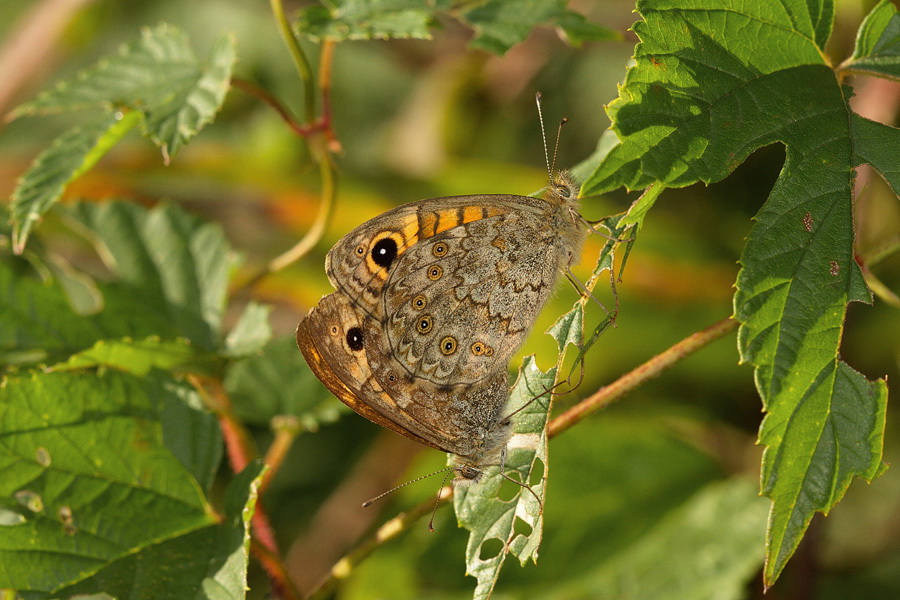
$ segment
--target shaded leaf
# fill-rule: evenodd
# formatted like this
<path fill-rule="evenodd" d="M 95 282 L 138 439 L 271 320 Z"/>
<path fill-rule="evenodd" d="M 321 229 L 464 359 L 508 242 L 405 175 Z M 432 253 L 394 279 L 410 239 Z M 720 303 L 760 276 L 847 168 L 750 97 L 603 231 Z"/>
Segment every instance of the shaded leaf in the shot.
<path fill-rule="evenodd" d="M 629 600 L 666 598 L 670 600 L 708 598 L 723 600 L 739 600 L 746 597 L 746 583 L 762 566 L 766 514 L 770 503 L 758 496 L 751 483 L 740 478 L 712 483 L 703 488 L 680 507 L 670 513 L 630 547 L 621 552 L 583 580 L 568 586 L 577 590 L 577 596 Z"/>
<path fill-rule="evenodd" d="M 323 423 L 333 422 L 345 409 L 311 372 L 298 349 L 293 335 L 274 339 L 265 346 L 261 353 L 234 362 L 226 372 L 224 383 L 237 415 L 246 422 L 266 426 L 276 415 L 291 415 L 297 417 L 305 430 L 315 430 Z"/>
<path fill-rule="evenodd" d="M 262 349 L 271 338 L 272 330 L 268 318 L 272 307 L 252 301 L 247 304 L 238 321 L 226 337 L 224 343 L 224 351 L 228 356 L 237 357 L 249 355 Z"/>
<path fill-rule="evenodd" d="M 543 508 L 548 472 L 546 427 L 552 396 L 548 391 L 554 384 L 556 368 L 541 373 L 532 356 L 524 360 L 506 408 L 507 412 L 513 413 L 513 434 L 507 446 L 507 454 L 504 473 L 509 476 L 515 474 L 520 482 L 528 485 L 527 489 L 507 482 L 508 486 L 515 487 L 509 500 L 499 497 L 504 480 L 500 473 L 500 466 L 487 466 L 480 481 L 472 483 L 465 482 L 457 485 L 454 497 L 454 505 L 459 524 L 471 532 L 467 547 L 467 574 L 478 578 L 474 598 L 489 598 L 508 554 L 517 557 L 523 566 L 528 559 L 536 562 L 538 548 L 543 534 Z"/>
<path fill-rule="evenodd" d="M 227 291 L 227 281 L 234 258 L 220 226 L 204 222 L 173 205 L 161 205 L 149 210 L 139 206 L 122 202 L 109 202 L 100 204 L 81 203 L 66 208 L 66 212 L 86 228 L 99 247 L 101 257 L 119 277 L 117 284 L 106 288 L 107 306 L 103 319 L 119 323 L 135 320 L 146 323 L 154 322 L 147 334 L 141 326 L 132 335 L 142 337 L 154 333 L 166 337 L 185 336 L 201 350 L 214 350 L 221 345 L 221 323 Z"/>
<path fill-rule="evenodd" d="M 856 140 L 853 125 L 860 126 L 847 104 L 847 95 L 823 57 L 834 14 L 833 2 L 825 0 L 746 3 L 732 0 L 710 7 L 694 0 L 682 0 L 661 5 L 646 1 L 637 3 L 644 20 L 633 27 L 641 40 L 619 97 L 608 109 L 621 144 L 612 149 L 583 187 L 583 194 L 602 193 L 620 186 L 636 189 L 658 182 L 670 188 L 722 179 L 758 147 L 781 141 L 786 147 L 786 164 L 755 224 L 742 255 L 734 311 L 742 324 L 739 336 L 742 359 L 756 364 L 756 382 L 767 413 L 759 438 L 767 447 L 762 480 L 774 499 L 768 537 L 767 583 L 771 585 L 796 547 L 814 510 L 827 511 L 838 501 L 852 474 L 871 479 L 880 465 L 884 385 L 870 383 L 837 360 L 847 302 L 870 300 L 853 253 L 852 176 Z M 859 426 L 834 428 L 835 407 L 856 406 L 850 418 Z M 820 442 L 835 447 L 854 446 L 868 458 L 813 451 Z M 880 142 L 864 142 L 867 148 L 885 147 L 890 136 L 883 132 Z M 896 172 L 895 159 L 889 159 L 883 169 Z M 828 424 L 835 441 L 822 437 Z M 853 383 L 838 384 L 838 372 Z M 821 494 L 822 486 L 834 490 L 835 494 Z M 797 504 L 798 498 L 817 500 Z"/>
<path fill-rule="evenodd" d="M 37 157 L 30 168 L 19 180 L 11 199 L 11 214 L 13 222 L 13 251 L 20 255 L 33 228 L 51 206 L 60 198 L 66 185 L 89 169 L 116 143 L 141 120 L 141 113 L 133 113 L 108 115 L 103 119 L 87 126 L 79 126 L 67 132 L 55 140 L 52 145 Z"/>
<path fill-rule="evenodd" d="M 111 111 L 127 108 L 144 114 L 143 133 L 161 148 L 166 162 L 205 125 L 211 122 L 222 103 L 229 84 L 232 68 L 236 59 L 234 38 L 222 35 L 215 43 L 205 64 L 201 63 L 192 51 L 186 34 L 173 26 L 164 24 L 142 30 L 140 40 L 121 48 L 117 55 L 100 61 L 93 67 L 78 74 L 75 79 L 64 81 L 13 111 L 15 116 L 87 109 L 100 107 Z"/>
<path fill-rule="evenodd" d="M 409 38 L 430 39 L 433 14 L 436 7 L 434 2 L 424 3 L 414 0 L 331 0 L 319 5 L 313 5 L 305 8 L 299 14 L 295 26 L 299 34 L 314 40 L 330 39 L 336 41 L 370 39 Z"/>
<path fill-rule="evenodd" d="M 613 39 L 618 35 L 605 28 L 588 22 L 582 16 L 567 10 L 565 0 L 488 0 L 484 2 L 475 3 L 471 8 L 464 8 L 460 14 L 461 19 L 475 29 L 475 36 L 470 43 L 471 47 L 502 55 L 512 47 L 526 38 L 536 26 L 560 25 L 575 46 L 586 40 Z"/>
<path fill-rule="evenodd" d="M 41 361 L 50 356 L 64 356 L 88 347 L 104 335 L 103 330 L 90 319 L 84 318 L 73 311 L 63 291 L 52 281 L 43 282 L 37 279 L 30 265 L 23 260 L 10 257 L 0 261 L 0 342 L 0 363 L 15 364 Z"/>

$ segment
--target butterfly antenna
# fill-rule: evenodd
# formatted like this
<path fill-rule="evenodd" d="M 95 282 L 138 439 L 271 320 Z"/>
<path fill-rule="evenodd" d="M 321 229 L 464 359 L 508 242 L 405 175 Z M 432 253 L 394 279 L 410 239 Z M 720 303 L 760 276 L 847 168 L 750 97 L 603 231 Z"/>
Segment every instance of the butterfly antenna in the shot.
<path fill-rule="evenodd" d="M 386 496 L 405 486 L 425 479 L 441 473 L 446 473 L 453 470 L 453 467 L 446 467 L 446 468 L 421 476 L 394 487 L 371 499 L 366 501 L 361 505 L 365 508 L 370 506 L 377 501 Z"/>
<path fill-rule="evenodd" d="M 552 168 L 546 139 L 546 135 L 542 111 L 542 95 L 539 91 L 535 93 L 535 97 L 539 119 L 542 135 L 542 139 L 545 156 L 545 162 L 547 167 L 549 180 L 552 182 Z M 555 162 L 555 151 L 554 153 L 554 164 Z"/>
<path fill-rule="evenodd" d="M 555 165 L 560 142 L 561 134 L 563 126 L 568 122 L 568 118 L 563 117 L 561 120 L 558 128 L 551 166 L 551 174 L 555 168 Z"/>
<path fill-rule="evenodd" d="M 439 504 L 443 496 L 444 487 L 445 487 L 449 473 L 444 476 L 436 498 L 429 522 L 428 527 L 429 532 L 434 532 L 435 530 L 433 525 L 434 521 L 435 514 Z M 452 467 L 447 470 L 453 470 Z"/>

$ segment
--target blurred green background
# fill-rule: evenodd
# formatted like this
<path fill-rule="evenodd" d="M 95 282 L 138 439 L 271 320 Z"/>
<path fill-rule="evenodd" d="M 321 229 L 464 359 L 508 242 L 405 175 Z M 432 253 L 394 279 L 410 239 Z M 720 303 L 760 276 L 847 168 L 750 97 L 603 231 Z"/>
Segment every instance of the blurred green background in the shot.
<path fill-rule="evenodd" d="M 733 334 L 686 360 L 607 410 L 553 440 L 545 538 L 538 566 L 506 565 L 498 587 L 497 598 L 648 598 L 761 597 L 759 575 L 767 501 L 753 499 L 761 450 L 753 444 L 762 415 L 750 367 L 740 366 Z M 609 123 L 602 107 L 615 97 L 636 42 L 627 29 L 636 17 L 629 1 L 572 2 L 571 8 L 623 34 L 623 40 L 569 47 L 553 29 L 540 29 L 502 58 L 466 49 L 470 32 L 450 18 L 441 21 L 433 40 L 362 41 L 339 44 L 335 52 L 332 93 L 334 128 L 344 150 L 337 159 L 339 188 L 336 216 L 315 252 L 255 288 L 254 298 L 273 305 L 272 322 L 277 335 L 291 336 L 298 320 L 330 287 L 323 270 L 324 253 L 349 229 L 396 204 L 439 195 L 490 193 L 528 194 L 543 186 L 547 176 L 533 93 L 542 91 L 548 130 L 564 115 L 570 119 L 560 142 L 558 165 L 570 168 L 590 155 Z M 557 410 L 570 405 L 688 335 L 732 314 L 731 296 L 744 239 L 783 163 L 783 149 L 773 146 L 757 152 L 719 185 L 665 191 L 647 220 L 618 287 L 619 317 L 589 353 L 585 380 L 577 391 L 557 399 Z M 299 141 L 268 105 L 233 89 L 220 116 L 166 168 L 154 148 L 134 134 L 67 191 L 67 198 L 128 198 L 149 204 L 166 198 L 221 224 L 234 246 L 243 252 L 245 274 L 290 247 L 310 227 L 318 204 L 319 177 Z M 403 509 L 425 500 L 438 489 L 437 479 L 411 485 L 364 512 L 358 503 L 390 486 L 443 466 L 445 456 L 412 444 L 347 412 L 338 422 L 301 436 L 264 500 L 300 585 L 311 586 L 358 536 Z M 61 19 L 57 30 L 48 16 L 30 44 L 35 62 L 2 63 L 3 114 L 57 80 L 69 76 L 136 37 L 140 28 L 166 21 L 186 30 L 201 57 L 221 31 L 234 31 L 239 45 L 238 77 L 257 83 L 300 115 L 301 88 L 265 2 L 218 0 L 107 1 L 6 3 L 0 31 L 8 49 L 37 9 Z M 828 518 L 817 517 L 803 546 L 767 598 L 900 598 L 900 474 L 893 468 L 870 486 L 857 482 Z M 456 528 L 451 511 L 443 508 L 431 535 L 423 522 L 370 556 L 339 591 L 340 598 L 465 598 L 475 583 L 464 575 L 465 532 Z M 842 357 L 869 378 L 899 379 L 900 319 L 897 310 L 876 299 L 875 306 L 850 306 Z M 7 197 L 33 157 L 73 121 L 69 115 L 4 122 L 0 133 L 0 191 Z M 860 254 L 871 252 L 898 234 L 900 215 L 896 199 L 876 177 L 864 188 L 858 216 Z M 578 296 L 564 283 L 536 326 L 521 355 L 535 353 L 544 369 L 555 360 L 555 342 L 542 333 Z M 51 215 L 37 232 L 43 244 L 88 270 L 94 268 L 88 249 Z M 850 53 L 855 29 L 871 2 L 841 1 L 831 51 L 837 63 Z M 729 547 L 737 553 L 716 594 L 702 591 L 698 561 L 726 554 Z M 592 220 L 624 210 L 636 195 L 622 193 L 584 200 L 583 215 Z M 709 540 L 679 534 L 691 508 L 704 507 L 702 493 L 723 513 L 707 509 Z M 900 452 L 896 410 L 889 406 L 885 461 L 892 463 Z M 880 263 L 875 273 L 892 290 L 900 290 L 900 258 Z M 585 280 L 603 240 L 589 240 L 577 275 Z M 265 598 L 267 582 L 260 568 L 252 566 L 250 598 Z M 660 585 L 669 561 L 694 585 L 677 578 Z M 263 448 L 271 436 L 263 423 L 253 429 Z M 601 281 L 596 293 L 608 305 L 612 298 Z M 589 303 L 592 324 L 600 318 L 598 307 Z M 304 45 L 315 62 L 317 47 Z"/>

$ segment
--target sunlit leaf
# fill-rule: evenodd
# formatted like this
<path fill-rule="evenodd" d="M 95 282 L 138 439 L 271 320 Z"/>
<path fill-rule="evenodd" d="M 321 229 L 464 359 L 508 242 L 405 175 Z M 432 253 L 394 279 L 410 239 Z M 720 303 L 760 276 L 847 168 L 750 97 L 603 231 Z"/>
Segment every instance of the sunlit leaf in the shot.
<path fill-rule="evenodd" d="M 89 169 L 116 143 L 142 119 L 139 112 L 111 115 L 88 126 L 76 127 L 56 139 L 51 146 L 37 157 L 31 167 L 21 178 L 12 195 L 11 208 L 13 223 L 13 249 L 17 254 L 21 253 L 33 228 L 50 207 L 60 198 L 66 185 Z"/>
<path fill-rule="evenodd" d="M 778 142 L 786 146 L 786 163 L 755 224 L 742 255 L 735 302 L 736 317 L 743 323 L 738 337 L 743 359 L 757 365 L 756 380 L 767 413 L 759 440 L 767 446 L 763 468 L 763 488 L 774 500 L 767 542 L 766 582 L 771 585 L 796 547 L 814 511 L 828 511 L 840 498 L 853 475 L 871 479 L 879 470 L 886 390 L 883 383 L 870 383 L 837 359 L 847 302 L 870 300 L 853 253 L 852 170 L 858 163 L 854 155 L 858 120 L 847 105 L 847 95 L 823 57 L 834 14 L 832 1 L 720 2 L 713 8 L 698 0 L 637 3 L 644 20 L 633 27 L 641 40 L 636 49 L 636 61 L 609 112 L 621 144 L 612 149 L 583 187 L 583 194 L 602 193 L 621 186 L 636 190 L 658 182 L 670 188 L 721 180 L 758 147 Z M 880 168 L 891 173 L 898 172 L 896 152 L 887 152 Z M 880 142 L 864 142 L 867 148 L 884 148 L 897 136 L 881 131 Z M 856 447 L 853 457 L 837 449 Z M 847 426 L 837 426 L 836 419 L 846 419 Z"/>
<path fill-rule="evenodd" d="M 504 473 L 508 475 L 516 474 L 520 483 L 527 484 L 527 488 L 506 481 L 500 474 L 500 466 L 488 466 L 479 482 L 457 484 L 454 503 L 459 525 L 471 531 L 467 548 L 467 573 L 478 579 L 474 598 L 489 598 L 508 554 L 518 558 L 522 566 L 528 560 L 536 561 L 543 530 L 543 508 L 548 472 L 546 427 L 552 396 L 548 391 L 554 385 L 555 368 L 545 373 L 538 370 L 533 356 L 524 360 L 518 378 L 510 393 L 507 411 L 513 414 L 513 434 L 508 445 Z M 501 486 L 514 488 L 505 496 L 501 497 Z"/>
<path fill-rule="evenodd" d="M 238 321 L 225 338 L 224 345 L 225 353 L 233 357 L 245 356 L 257 352 L 262 349 L 271 338 L 272 330 L 269 321 L 270 306 L 251 301 L 245 308 Z"/>
<path fill-rule="evenodd" d="M 81 580 L 114 561 L 161 542 L 210 525 L 214 521 L 197 482 L 163 444 L 159 410 L 168 394 L 164 377 L 134 377 L 110 371 L 104 374 L 39 373 L 6 379 L 0 389 L 0 457 L 0 502 L 9 507 L 16 494 L 27 491 L 40 497 L 43 510 L 22 512 L 25 522 L 4 528 L 0 539 L 0 588 L 49 593 Z"/>
<path fill-rule="evenodd" d="M 225 491 L 225 515 L 221 523 L 146 547 L 138 552 L 114 562 L 86 580 L 61 590 L 58 597 L 84 597 L 79 595 L 103 590 L 116 598 L 153 598 L 157 600 L 182 600 L 187 598 L 217 600 L 243 600 L 246 596 L 250 532 L 250 521 L 255 509 L 258 488 L 264 466 L 259 462 L 253 462 L 232 480 Z M 142 576 L 148 568 L 152 570 L 150 576 Z"/>
<path fill-rule="evenodd" d="M 71 80 L 60 82 L 52 89 L 16 109 L 14 116 L 87 109 L 100 107 L 110 111 L 125 109 L 139 111 L 144 115 L 143 132 L 162 149 L 166 161 L 216 116 L 228 89 L 232 68 L 236 59 L 234 38 L 222 35 L 215 43 L 206 62 L 199 61 L 191 48 L 187 34 L 172 26 L 163 24 L 142 30 L 140 40 L 121 48 L 117 55 L 104 59 Z"/>

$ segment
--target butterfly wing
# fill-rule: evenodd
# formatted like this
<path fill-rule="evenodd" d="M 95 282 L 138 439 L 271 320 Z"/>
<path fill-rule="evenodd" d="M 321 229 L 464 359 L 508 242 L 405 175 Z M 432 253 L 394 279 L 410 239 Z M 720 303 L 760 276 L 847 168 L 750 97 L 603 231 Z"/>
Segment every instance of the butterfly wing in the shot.
<path fill-rule="evenodd" d="M 471 386 L 440 386 L 412 381 L 384 348 L 384 337 L 379 325 L 342 292 L 336 292 L 323 298 L 297 326 L 297 344 L 314 373 L 338 398 L 359 414 L 376 423 L 421 443 L 448 452 L 469 457 L 484 452 L 486 443 L 497 444 L 494 440 L 504 438 L 506 428 L 497 425 L 497 420 L 507 397 L 507 377 L 505 369 Z"/>

